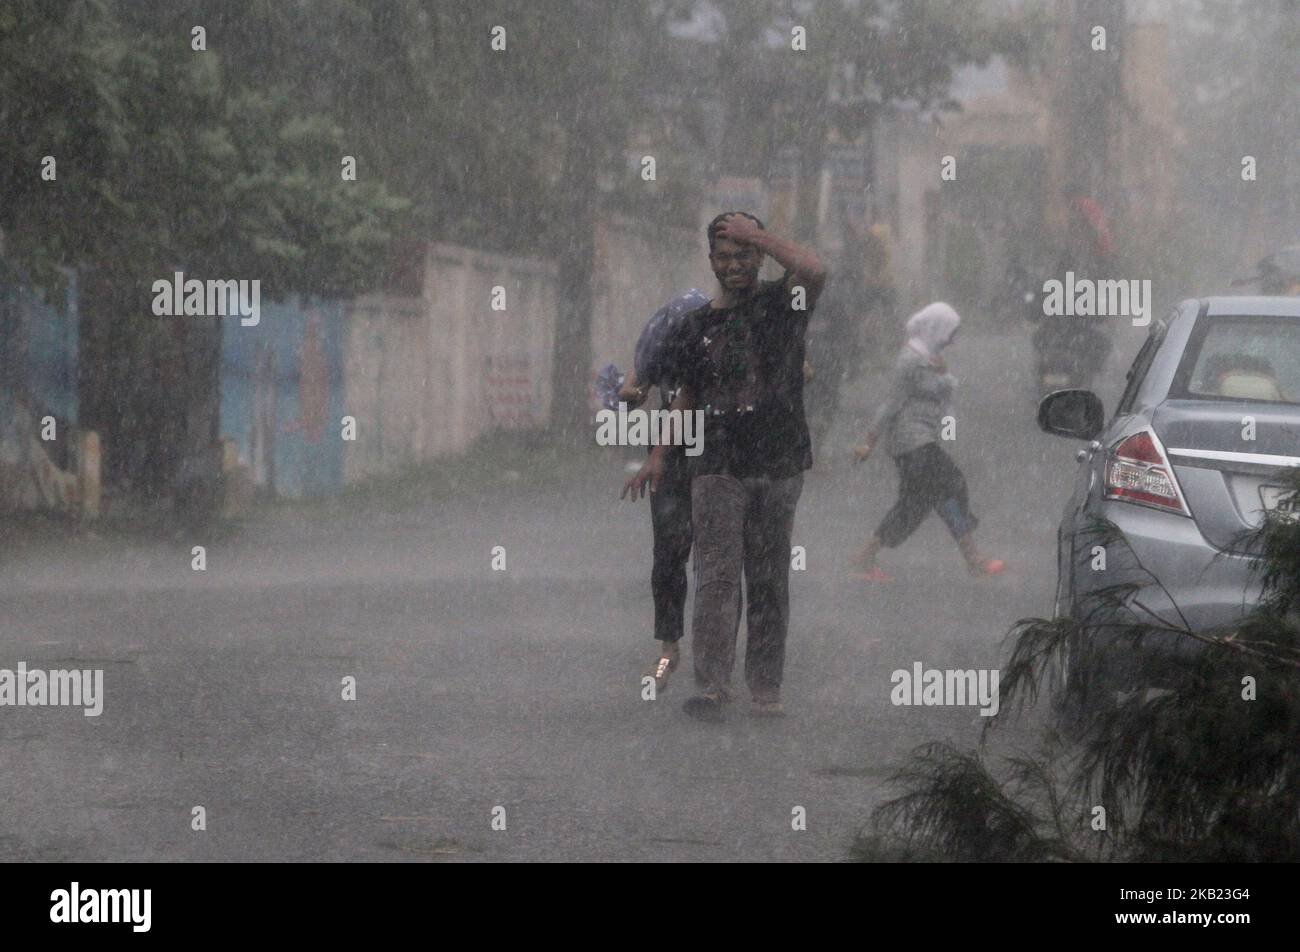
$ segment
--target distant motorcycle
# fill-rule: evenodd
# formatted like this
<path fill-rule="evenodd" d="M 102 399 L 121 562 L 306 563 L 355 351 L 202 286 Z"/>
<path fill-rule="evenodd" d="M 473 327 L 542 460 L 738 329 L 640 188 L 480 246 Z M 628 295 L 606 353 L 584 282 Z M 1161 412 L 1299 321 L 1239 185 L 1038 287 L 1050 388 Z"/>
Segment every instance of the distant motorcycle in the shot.
<path fill-rule="evenodd" d="M 1061 389 L 1091 389 L 1094 380 L 1104 367 L 1112 346 L 1109 335 L 1103 330 L 1100 319 L 1077 316 L 1046 316 L 1043 304 L 1043 281 L 1030 282 L 1027 275 L 1021 280 L 1019 293 L 1023 316 L 1035 328 L 1032 338 L 1035 355 L 1035 381 L 1039 398 Z"/>
<path fill-rule="evenodd" d="M 1043 319 L 1033 338 L 1037 357 L 1036 372 L 1040 397 L 1061 389 L 1091 389 L 1094 380 L 1101 371 L 1110 353 L 1111 343 L 1109 336 L 1087 319 L 1056 317 Z"/>
<path fill-rule="evenodd" d="M 1255 274 L 1231 282 L 1233 287 L 1249 287 L 1264 295 L 1273 296 L 1300 296 L 1300 244 L 1295 244 L 1277 250 L 1257 263 Z"/>

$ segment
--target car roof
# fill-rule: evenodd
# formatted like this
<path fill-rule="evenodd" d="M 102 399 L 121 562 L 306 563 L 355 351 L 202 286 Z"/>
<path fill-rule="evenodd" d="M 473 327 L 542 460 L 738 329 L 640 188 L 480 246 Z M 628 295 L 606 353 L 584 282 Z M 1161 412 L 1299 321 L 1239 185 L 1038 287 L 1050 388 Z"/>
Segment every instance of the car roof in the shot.
<path fill-rule="evenodd" d="M 1300 318 L 1300 297 L 1294 296 L 1212 296 L 1199 299 L 1199 304 L 1203 306 L 1206 316 L 1233 316 L 1237 315 L 1262 316 L 1283 316 Z"/>

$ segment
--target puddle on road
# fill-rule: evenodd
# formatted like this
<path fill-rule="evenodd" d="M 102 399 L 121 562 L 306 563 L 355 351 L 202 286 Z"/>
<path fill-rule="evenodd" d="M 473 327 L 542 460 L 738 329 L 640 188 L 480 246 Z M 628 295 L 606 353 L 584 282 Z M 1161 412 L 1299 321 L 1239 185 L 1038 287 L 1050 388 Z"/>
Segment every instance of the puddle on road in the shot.
<path fill-rule="evenodd" d="M 439 838 L 427 846 L 410 845 L 388 841 L 380 841 L 375 844 L 379 847 L 417 855 L 444 856 L 474 854 L 483 853 L 481 849 L 464 845 L 452 839 Z"/>
<path fill-rule="evenodd" d="M 854 777 L 858 778 L 869 777 L 888 777 L 892 771 L 889 767 L 832 765 L 812 771 L 815 776 L 844 777 Z"/>

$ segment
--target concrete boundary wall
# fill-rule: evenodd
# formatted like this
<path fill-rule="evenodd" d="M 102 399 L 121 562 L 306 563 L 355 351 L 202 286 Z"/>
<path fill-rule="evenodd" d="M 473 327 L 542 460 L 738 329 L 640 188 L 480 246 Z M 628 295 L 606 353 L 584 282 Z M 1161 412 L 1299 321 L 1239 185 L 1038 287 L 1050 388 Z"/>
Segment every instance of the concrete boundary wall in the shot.
<path fill-rule="evenodd" d="M 344 411 L 357 420 L 357 440 L 345 446 L 344 482 L 348 483 L 465 452 L 479 437 L 498 429 L 531 429 L 547 425 L 551 405 L 553 351 L 558 300 L 557 269 L 553 261 L 535 257 L 502 255 L 454 245 L 434 244 L 427 249 L 421 296 L 366 295 L 348 304 L 344 362 Z M 590 382 L 600 367 L 612 361 L 627 370 L 641 326 L 664 302 L 693 286 L 712 288 L 703 237 L 682 229 L 665 235 L 629 219 L 616 218 L 598 223 Z M 493 309 L 494 291 L 504 291 L 504 309 Z"/>
<path fill-rule="evenodd" d="M 345 406 L 357 422 L 357 440 L 345 449 L 345 483 L 465 452 L 477 438 L 493 430 L 544 426 L 550 413 L 551 367 L 556 308 L 555 265 L 540 259 L 492 254 L 438 243 L 427 250 L 423 295 L 419 298 L 369 295 L 350 303 L 345 360 Z M 503 288 L 505 308 L 493 310 L 494 288 Z"/>

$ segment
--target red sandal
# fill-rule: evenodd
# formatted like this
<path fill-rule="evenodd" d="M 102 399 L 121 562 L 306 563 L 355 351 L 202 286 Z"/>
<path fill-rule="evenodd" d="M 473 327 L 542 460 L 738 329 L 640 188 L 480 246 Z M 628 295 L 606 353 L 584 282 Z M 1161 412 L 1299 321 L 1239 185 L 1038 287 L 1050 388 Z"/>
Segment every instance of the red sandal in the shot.
<path fill-rule="evenodd" d="M 857 580 L 881 583 L 888 583 L 894 581 L 894 577 L 879 567 L 875 566 L 869 569 L 857 571 L 852 573 L 852 577 Z"/>
<path fill-rule="evenodd" d="M 1001 574 L 1005 571 L 1006 565 L 1003 560 L 995 558 L 988 558 L 980 560 L 978 563 L 968 565 L 968 571 L 972 576 L 981 577 L 989 577 Z"/>

